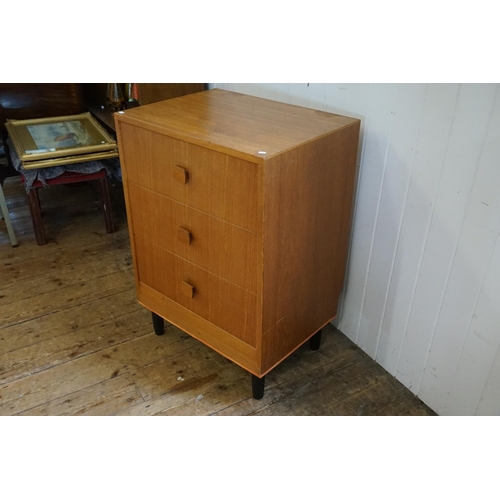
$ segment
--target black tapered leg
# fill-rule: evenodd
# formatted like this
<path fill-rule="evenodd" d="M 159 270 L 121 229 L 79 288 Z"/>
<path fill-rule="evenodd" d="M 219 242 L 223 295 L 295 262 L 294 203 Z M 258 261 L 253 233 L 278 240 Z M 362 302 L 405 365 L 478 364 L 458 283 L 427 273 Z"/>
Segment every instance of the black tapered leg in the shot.
<path fill-rule="evenodd" d="M 322 328 L 310 339 L 310 349 L 315 351 L 319 350 L 321 343 Z"/>
<path fill-rule="evenodd" d="M 256 399 L 262 399 L 263 395 L 264 395 L 265 381 L 265 376 L 261 378 L 258 377 L 252 374 L 252 388 L 253 398 Z"/>
<path fill-rule="evenodd" d="M 154 331 L 156 335 L 163 335 L 164 333 L 164 322 L 163 318 L 156 314 L 157 313 L 152 312 L 152 319 L 153 323 Z"/>

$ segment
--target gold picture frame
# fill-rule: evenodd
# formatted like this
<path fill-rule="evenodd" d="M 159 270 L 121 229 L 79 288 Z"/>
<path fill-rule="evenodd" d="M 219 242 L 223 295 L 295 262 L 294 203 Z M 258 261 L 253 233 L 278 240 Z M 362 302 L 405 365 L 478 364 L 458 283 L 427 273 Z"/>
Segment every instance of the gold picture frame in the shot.
<path fill-rule="evenodd" d="M 6 127 L 24 169 L 44 168 L 53 166 L 118 157 L 118 150 L 116 142 L 88 112 L 81 114 L 57 117 L 22 120 L 7 120 Z"/>

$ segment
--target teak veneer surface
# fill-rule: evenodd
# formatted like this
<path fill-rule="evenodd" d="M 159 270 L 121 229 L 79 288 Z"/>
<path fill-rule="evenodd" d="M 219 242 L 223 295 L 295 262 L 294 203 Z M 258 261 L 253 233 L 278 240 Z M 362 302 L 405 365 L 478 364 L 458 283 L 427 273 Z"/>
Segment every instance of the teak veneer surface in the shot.
<path fill-rule="evenodd" d="M 128 110 L 115 115 L 123 174 L 138 298 L 143 305 L 205 343 L 258 377 L 263 376 L 335 317 L 345 270 L 355 174 L 360 121 L 356 119 L 215 89 Z"/>
<path fill-rule="evenodd" d="M 268 158 L 346 126 L 360 123 L 357 119 L 255 97 L 219 89 L 213 89 L 209 91 L 196 93 L 125 111 L 123 115 L 115 115 L 121 122 L 137 124 L 140 122 L 143 128 L 201 145 L 253 161 L 257 158 Z"/>

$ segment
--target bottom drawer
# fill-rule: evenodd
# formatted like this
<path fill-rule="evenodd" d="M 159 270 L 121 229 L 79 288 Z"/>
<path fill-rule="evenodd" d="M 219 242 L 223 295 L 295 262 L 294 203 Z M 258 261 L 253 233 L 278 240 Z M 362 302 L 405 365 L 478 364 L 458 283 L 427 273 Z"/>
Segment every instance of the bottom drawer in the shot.
<path fill-rule="evenodd" d="M 160 293 L 253 347 L 256 345 L 256 299 L 255 295 L 200 268 L 155 245 L 147 242 L 136 236 L 135 241 L 135 256 L 139 281 L 147 285 Z"/>

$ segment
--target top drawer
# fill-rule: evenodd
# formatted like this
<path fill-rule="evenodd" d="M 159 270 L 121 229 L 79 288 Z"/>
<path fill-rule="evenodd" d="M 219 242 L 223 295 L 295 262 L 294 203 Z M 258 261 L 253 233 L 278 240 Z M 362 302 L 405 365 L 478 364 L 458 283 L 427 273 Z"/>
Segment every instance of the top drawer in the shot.
<path fill-rule="evenodd" d="M 121 146 L 125 160 L 122 165 L 128 180 L 163 195 L 255 233 L 259 232 L 258 219 L 258 165 L 253 163 L 159 134 L 127 124 L 121 124 Z"/>

